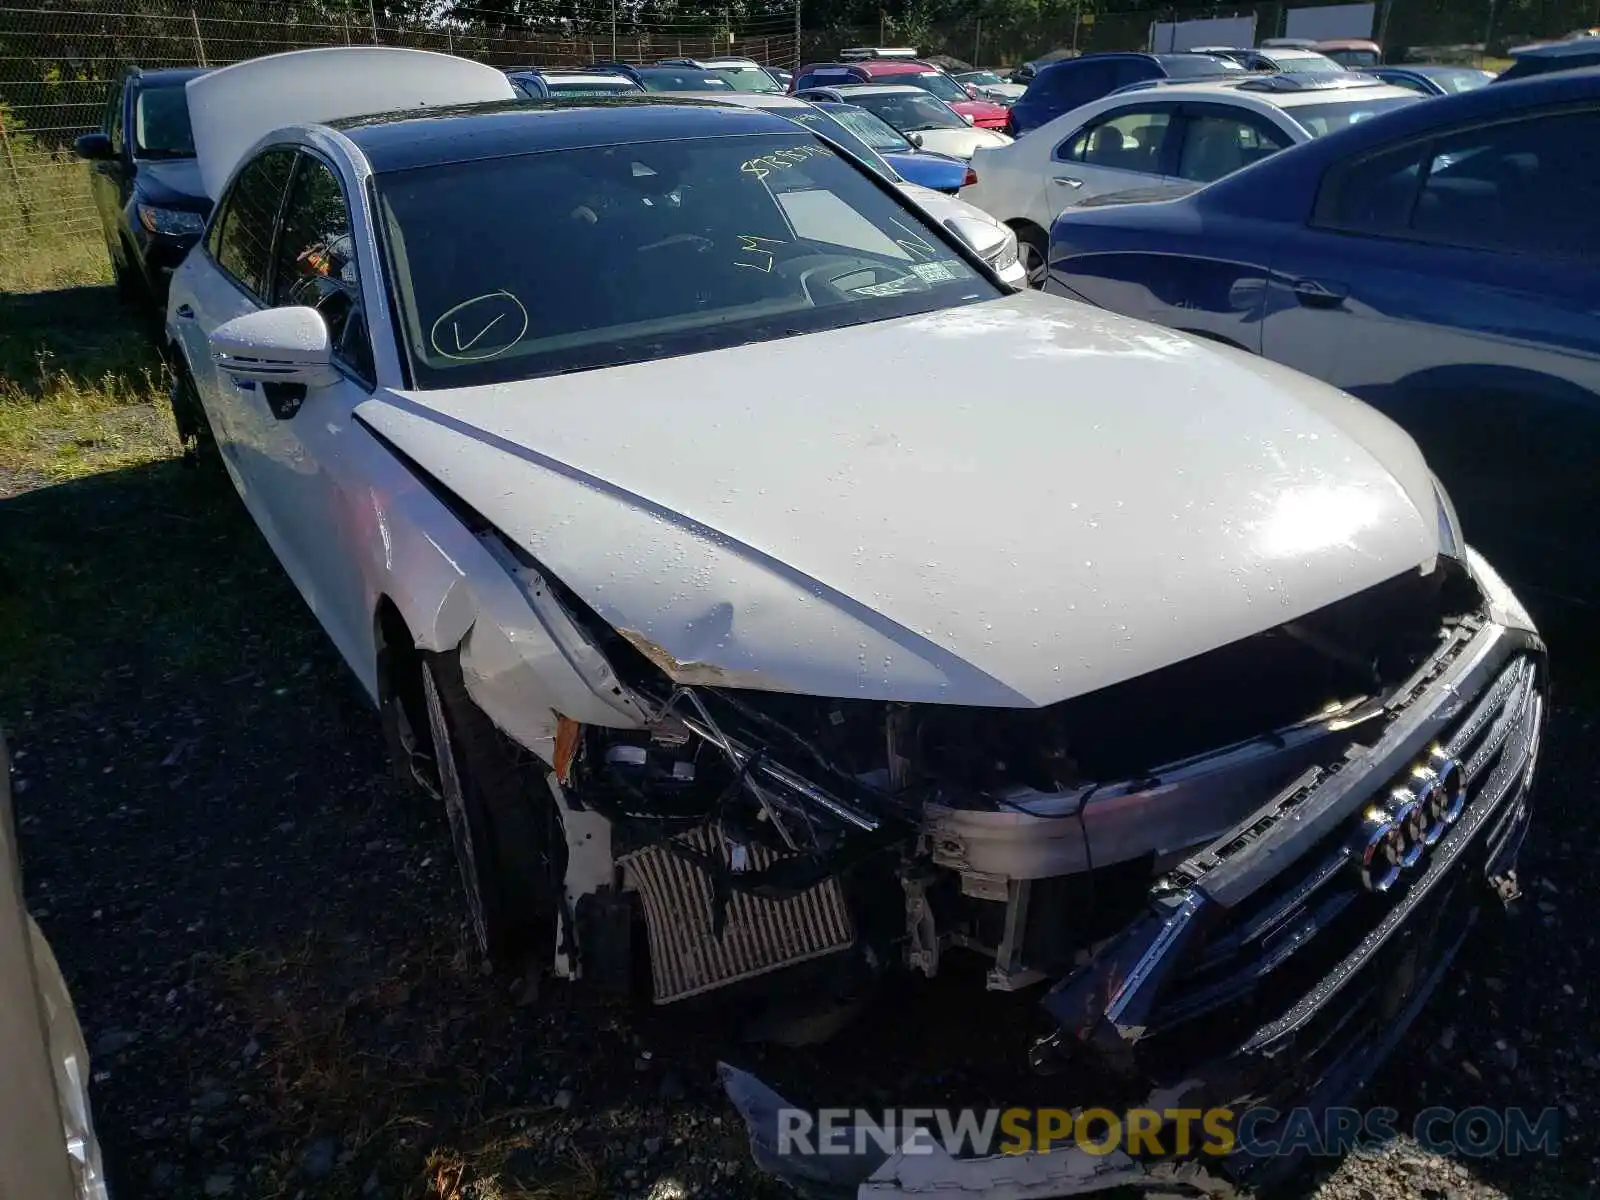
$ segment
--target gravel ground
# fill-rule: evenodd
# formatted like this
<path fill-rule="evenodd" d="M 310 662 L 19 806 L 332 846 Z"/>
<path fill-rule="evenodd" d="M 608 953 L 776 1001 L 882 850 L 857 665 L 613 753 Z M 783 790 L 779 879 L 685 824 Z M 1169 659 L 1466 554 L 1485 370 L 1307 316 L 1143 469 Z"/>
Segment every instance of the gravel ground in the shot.
<path fill-rule="evenodd" d="M 884 1101 L 891 1095 L 969 1103 L 1039 1099 L 1041 1084 L 1009 1068 L 1037 1022 L 1031 998 L 987 995 L 967 977 L 887 994 L 836 1042 L 810 1054 L 733 1044 L 712 1016 L 668 1016 L 561 987 L 524 1006 L 460 952 L 462 911 L 441 816 L 396 791 L 384 769 L 377 723 L 222 480 L 168 462 L 33 492 L 0 504 L 0 621 L 17 631 L 0 688 L 0 718 L 11 738 L 28 899 L 68 974 L 94 1056 L 97 1122 L 128 1197 L 320 1196 L 478 1198 L 625 1196 L 767 1197 L 782 1193 L 748 1166 L 742 1130 L 715 1083 L 719 1056 L 751 1068 L 797 1102 Z M 1429 1104 L 1560 1107 L 1563 1145 L 1555 1158 L 1439 1159 L 1404 1139 L 1306 1181 L 1295 1194 L 1344 1199 L 1592 1196 L 1600 1169 L 1600 1134 L 1590 1112 L 1600 1093 L 1600 1033 L 1589 997 L 1595 930 L 1583 915 L 1600 897 L 1593 856 L 1600 703 L 1574 687 L 1553 712 L 1539 822 L 1523 863 L 1524 898 L 1511 920 L 1483 930 L 1367 1099 L 1410 1114 Z"/>

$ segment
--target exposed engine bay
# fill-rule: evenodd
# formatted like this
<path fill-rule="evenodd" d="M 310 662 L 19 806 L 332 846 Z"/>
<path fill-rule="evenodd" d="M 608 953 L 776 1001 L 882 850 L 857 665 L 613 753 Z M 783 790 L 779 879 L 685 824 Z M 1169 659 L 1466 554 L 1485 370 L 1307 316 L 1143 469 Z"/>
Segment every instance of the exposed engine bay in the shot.
<path fill-rule="evenodd" d="M 568 806 L 606 821 L 615 873 L 611 885 L 568 889 L 557 968 L 620 985 L 630 976 L 643 932 L 654 1001 L 663 1005 L 738 986 L 740 995 L 795 993 L 790 971 L 805 971 L 817 1004 L 841 1000 L 895 965 L 933 976 L 949 953 L 975 953 L 990 961 L 988 987 L 1012 990 L 1070 971 L 1141 912 L 1154 882 L 1195 848 L 1219 836 L 1306 768 L 1331 763 L 1383 731 L 1389 699 L 1483 602 L 1461 564 L 1441 558 L 1432 573 L 1411 572 L 1298 620 L 1142 677 L 1045 708 L 1020 710 L 805 697 L 709 684 L 672 684 L 635 637 L 614 633 L 551 585 L 654 716 L 639 730 L 561 722 L 553 773 Z"/>

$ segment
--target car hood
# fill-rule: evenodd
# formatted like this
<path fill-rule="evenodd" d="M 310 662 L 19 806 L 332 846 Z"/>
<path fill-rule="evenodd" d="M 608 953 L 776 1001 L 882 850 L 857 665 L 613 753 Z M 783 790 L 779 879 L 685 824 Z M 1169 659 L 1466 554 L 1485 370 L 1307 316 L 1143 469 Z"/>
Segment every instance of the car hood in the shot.
<path fill-rule="evenodd" d="M 205 193 L 197 160 L 192 158 L 182 159 L 143 159 L 138 161 L 135 177 L 135 186 L 141 198 L 152 205 L 208 212 L 212 203 Z"/>
<path fill-rule="evenodd" d="M 988 124 L 1003 123 L 1008 119 L 1009 109 L 1005 106 L 989 100 L 979 100 L 967 99 L 963 100 L 948 101 L 949 106 L 959 113 L 971 116 L 980 123 Z"/>
<path fill-rule="evenodd" d="M 912 317 L 658 361 L 509 384 L 430 392 L 383 391 L 356 410 L 363 420 L 530 555 L 661 668 L 678 680 L 830 696 L 1014 707 L 1045 706 L 1234 642 L 1435 560 L 1439 531 L 1430 475 L 1414 445 L 1394 427 L 1341 392 L 1270 363 L 1056 297 L 1030 293 Z M 822 365 L 841 386 L 808 386 Z"/>
<path fill-rule="evenodd" d="M 939 128 L 914 131 L 920 136 L 924 150 L 968 161 L 977 149 L 986 149 L 1002 147 L 1011 143 L 1011 139 L 1006 135 L 995 130 L 972 127 L 957 128 Z"/>
<path fill-rule="evenodd" d="M 908 152 L 896 151 L 884 151 L 880 154 L 902 177 L 928 188 L 956 190 L 960 188 L 965 180 L 967 168 L 966 162 L 950 156 L 929 151 Z"/>

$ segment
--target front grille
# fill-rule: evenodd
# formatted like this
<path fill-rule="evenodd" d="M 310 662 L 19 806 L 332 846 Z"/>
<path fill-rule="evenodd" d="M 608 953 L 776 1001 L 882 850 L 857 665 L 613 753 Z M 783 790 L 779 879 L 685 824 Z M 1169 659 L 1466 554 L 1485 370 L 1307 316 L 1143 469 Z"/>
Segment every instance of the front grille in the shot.
<path fill-rule="evenodd" d="M 789 899 L 772 900 L 733 890 L 727 900 L 724 926 L 719 936 L 713 926 L 714 900 L 712 880 L 702 868 L 658 843 L 620 858 L 626 885 L 639 894 L 647 926 L 655 1003 L 669 1003 L 850 948 L 856 938 L 839 880 L 831 878 Z M 728 862 L 729 846 L 716 826 L 703 826 L 680 837 L 686 848 L 703 858 Z M 762 846 L 748 847 L 750 871 L 760 871 L 771 865 L 776 855 Z"/>
<path fill-rule="evenodd" d="M 1384 943 L 1447 882 L 1453 888 L 1468 874 L 1456 867 L 1480 830 L 1499 821 L 1506 798 L 1526 786 L 1542 716 L 1540 670 L 1532 656 L 1513 658 L 1465 714 L 1446 728 L 1438 744 L 1462 765 L 1467 797 L 1460 815 L 1423 858 L 1387 892 L 1371 893 L 1360 884 L 1348 845 L 1349 823 L 1343 824 L 1242 904 L 1217 913 L 1177 973 L 1168 980 L 1148 1017 L 1147 1035 L 1159 1041 L 1240 1045 L 1247 1053 L 1270 1054 L 1297 1032 L 1313 1012 L 1327 1008 L 1330 991 L 1350 985 L 1332 1020 L 1320 1020 L 1314 1044 L 1348 1040 L 1348 1024 L 1362 1019 L 1369 994 L 1381 981 L 1355 979 Z M 1370 794 L 1384 798 L 1395 781 L 1386 781 Z M 1294 1052 L 1300 1057 L 1316 1047 L 1301 1043 Z"/>

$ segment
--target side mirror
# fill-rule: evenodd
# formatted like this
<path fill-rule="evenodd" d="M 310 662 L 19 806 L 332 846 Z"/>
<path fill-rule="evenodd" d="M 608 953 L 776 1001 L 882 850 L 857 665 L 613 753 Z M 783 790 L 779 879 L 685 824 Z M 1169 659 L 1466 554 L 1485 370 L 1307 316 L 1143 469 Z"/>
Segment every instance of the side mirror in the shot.
<path fill-rule="evenodd" d="M 261 384 L 274 417 L 287 420 L 298 411 L 308 387 L 330 385 L 340 377 L 332 362 L 332 349 L 326 321 L 315 309 L 303 306 L 290 306 L 251 312 L 224 323 L 212 332 L 208 340 L 212 357 L 222 371 L 241 384 Z"/>
<path fill-rule="evenodd" d="M 906 135 L 907 139 L 912 146 L 919 149 L 924 146 L 924 140 L 921 134 L 916 132 L 912 132 Z"/>
<path fill-rule="evenodd" d="M 967 216 L 961 215 L 948 218 L 943 222 L 946 228 L 960 239 L 982 258 L 988 261 L 998 254 L 1008 240 L 1008 230 L 1001 225 Z"/>
<path fill-rule="evenodd" d="M 962 119 L 969 125 L 975 125 L 975 117 L 971 113 L 967 114 L 962 114 Z"/>
<path fill-rule="evenodd" d="M 78 157 L 92 161 L 108 160 L 115 157 L 111 141 L 108 135 L 102 132 L 91 132 L 76 137 L 73 148 Z"/>

